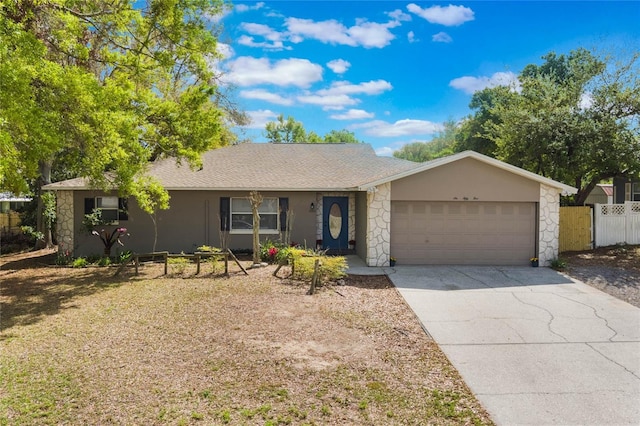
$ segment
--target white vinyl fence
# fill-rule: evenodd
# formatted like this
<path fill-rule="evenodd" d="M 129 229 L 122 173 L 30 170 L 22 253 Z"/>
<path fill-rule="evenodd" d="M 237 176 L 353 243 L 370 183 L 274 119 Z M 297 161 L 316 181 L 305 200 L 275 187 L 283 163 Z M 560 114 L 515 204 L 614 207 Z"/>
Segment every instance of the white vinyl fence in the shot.
<path fill-rule="evenodd" d="M 595 246 L 598 247 L 620 244 L 640 244 L 640 202 L 625 202 L 625 204 L 595 204 L 594 211 L 595 239 Z"/>

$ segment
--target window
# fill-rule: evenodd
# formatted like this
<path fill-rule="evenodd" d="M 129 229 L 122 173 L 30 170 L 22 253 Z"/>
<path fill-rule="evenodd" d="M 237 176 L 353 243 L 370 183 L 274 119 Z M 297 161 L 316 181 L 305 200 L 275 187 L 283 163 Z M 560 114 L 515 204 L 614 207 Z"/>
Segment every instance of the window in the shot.
<path fill-rule="evenodd" d="M 91 214 L 94 209 L 100 209 L 102 219 L 106 222 L 108 222 L 113 225 L 117 225 L 121 221 L 128 219 L 127 206 L 127 200 L 124 198 L 119 198 L 116 196 L 101 196 L 103 197 L 85 198 L 85 214 Z"/>
<path fill-rule="evenodd" d="M 114 222 L 118 222 L 118 197 L 108 196 L 110 197 L 96 197 L 96 208 L 101 210 L 101 216 L 104 221 Z"/>
<path fill-rule="evenodd" d="M 631 200 L 634 201 L 640 201 L 640 182 L 634 182 L 632 185 L 632 189 Z"/>
<path fill-rule="evenodd" d="M 231 198 L 230 208 L 231 212 L 231 222 L 230 231 L 233 233 L 252 233 L 253 225 L 253 218 L 251 204 L 249 200 L 245 198 Z M 259 207 L 258 211 L 260 215 L 260 233 L 278 233 L 279 205 L 278 198 L 269 198 L 265 197 L 262 203 Z"/>

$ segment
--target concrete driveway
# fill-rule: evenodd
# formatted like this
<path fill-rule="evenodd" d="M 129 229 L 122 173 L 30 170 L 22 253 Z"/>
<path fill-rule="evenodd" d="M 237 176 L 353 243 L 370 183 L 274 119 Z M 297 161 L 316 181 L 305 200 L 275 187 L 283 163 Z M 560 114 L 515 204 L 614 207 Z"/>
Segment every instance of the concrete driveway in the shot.
<path fill-rule="evenodd" d="M 474 267 L 462 266 L 444 267 L 401 266 L 385 269 L 390 278 L 432 336 L 497 423 L 503 425 L 529 424 L 534 425 L 605 425 L 640 424 L 640 309 L 612 297 L 583 283 L 574 281 L 550 269 L 523 267 Z"/>

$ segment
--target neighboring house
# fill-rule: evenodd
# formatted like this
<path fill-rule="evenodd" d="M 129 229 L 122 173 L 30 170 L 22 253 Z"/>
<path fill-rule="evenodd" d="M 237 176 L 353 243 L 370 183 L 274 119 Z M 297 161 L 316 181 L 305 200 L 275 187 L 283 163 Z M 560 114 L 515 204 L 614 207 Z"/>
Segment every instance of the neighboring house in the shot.
<path fill-rule="evenodd" d="M 33 199 L 27 197 L 15 196 L 13 193 L 4 192 L 0 194 L 0 213 L 6 213 L 10 211 L 17 211 L 23 207 Z"/>
<path fill-rule="evenodd" d="M 584 204 L 586 205 L 601 204 L 613 204 L 614 195 L 614 191 L 613 184 L 597 184 L 596 186 L 587 197 Z"/>
<path fill-rule="evenodd" d="M 171 209 L 157 213 L 158 233 L 157 250 L 193 252 L 200 245 L 220 246 L 220 232 L 227 232 L 230 249 L 251 248 L 252 220 L 250 205 L 246 198 L 251 190 L 258 190 L 265 198 L 261 208 L 261 239 L 278 239 L 288 213 L 293 220 L 291 239 L 301 245 L 343 250 L 354 239 L 356 253 L 370 266 L 387 266 L 392 255 L 401 264 L 472 264 L 527 265 L 532 257 L 539 257 L 542 265 L 558 256 L 559 194 L 574 194 L 577 189 L 471 151 L 467 151 L 425 163 L 415 163 L 390 157 L 379 157 L 368 144 L 239 144 L 210 151 L 202 155 L 202 168 L 195 171 L 184 165 L 180 168 L 172 158 L 159 161 L 151 165 L 149 173 L 160 181 L 171 194 Z M 132 237 L 125 240 L 126 249 L 146 253 L 152 249 L 154 231 L 151 218 L 138 207 L 134 199 L 122 200 L 115 195 L 92 190 L 83 178 L 48 184 L 45 189 L 58 191 L 58 238 L 75 248 L 75 256 L 101 252 L 100 242 L 82 229 L 82 217 L 95 206 L 128 230 Z"/>
<path fill-rule="evenodd" d="M 0 193 L 0 236 L 11 235 L 16 234 L 21 232 L 21 220 L 18 211 L 24 207 L 24 205 L 30 202 L 32 198 L 17 196 L 9 192 Z"/>
<path fill-rule="evenodd" d="M 621 204 L 627 201 L 640 201 L 640 178 L 613 178 L 614 196 L 614 204 Z"/>

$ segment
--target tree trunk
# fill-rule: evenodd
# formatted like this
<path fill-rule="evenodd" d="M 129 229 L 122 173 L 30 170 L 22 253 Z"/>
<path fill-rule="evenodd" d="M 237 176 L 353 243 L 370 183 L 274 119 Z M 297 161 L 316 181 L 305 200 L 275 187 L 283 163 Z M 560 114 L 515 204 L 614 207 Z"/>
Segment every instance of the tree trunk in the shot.
<path fill-rule="evenodd" d="M 262 204 L 263 198 L 258 191 L 251 191 L 250 193 L 249 200 L 251 204 L 252 209 L 253 223 L 253 263 L 255 264 L 260 263 L 260 247 L 259 238 L 260 222 L 260 218 L 258 210 L 260 205 Z"/>
<path fill-rule="evenodd" d="M 158 233 L 156 217 L 155 211 L 153 214 L 150 214 L 151 219 L 153 223 L 154 229 L 154 239 L 152 251 L 153 252 L 155 253 L 156 249 Z"/>
<path fill-rule="evenodd" d="M 39 169 L 40 175 L 36 182 L 37 211 L 36 212 L 37 216 L 36 221 L 36 231 L 42 233 L 44 239 L 36 241 L 35 249 L 50 248 L 53 246 L 52 241 L 51 225 L 44 217 L 44 205 L 42 197 L 43 191 L 41 187 L 50 183 L 51 183 L 51 178 L 52 160 L 39 161 Z"/>
<path fill-rule="evenodd" d="M 591 192 L 595 187 L 602 179 L 600 177 L 591 180 L 585 188 L 579 187 L 576 195 L 575 202 L 575 206 L 583 206 L 587 198 Z"/>

